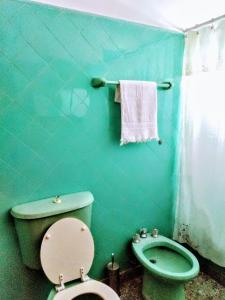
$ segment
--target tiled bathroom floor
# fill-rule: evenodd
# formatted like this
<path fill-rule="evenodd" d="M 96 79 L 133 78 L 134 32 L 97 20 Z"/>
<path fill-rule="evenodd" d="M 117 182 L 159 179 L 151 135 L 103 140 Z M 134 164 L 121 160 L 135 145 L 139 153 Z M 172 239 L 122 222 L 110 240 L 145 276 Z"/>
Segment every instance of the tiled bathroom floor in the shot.
<path fill-rule="evenodd" d="M 225 300 L 225 288 L 207 275 L 201 273 L 197 278 L 189 282 L 186 286 L 186 300 Z M 121 300 L 142 300 L 141 293 L 141 278 L 136 278 L 124 283 L 121 287 Z"/>

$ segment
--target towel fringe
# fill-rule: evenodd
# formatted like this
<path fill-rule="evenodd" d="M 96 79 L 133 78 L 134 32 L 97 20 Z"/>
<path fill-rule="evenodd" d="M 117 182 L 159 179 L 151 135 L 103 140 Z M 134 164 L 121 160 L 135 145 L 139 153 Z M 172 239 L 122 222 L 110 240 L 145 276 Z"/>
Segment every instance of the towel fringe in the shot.
<path fill-rule="evenodd" d="M 153 140 L 156 140 L 158 143 L 162 141 L 158 138 L 152 137 L 154 138 L 143 139 L 131 141 L 129 140 L 120 140 L 120 146 L 127 145 L 125 144 L 132 143 L 145 143 L 149 142 Z"/>

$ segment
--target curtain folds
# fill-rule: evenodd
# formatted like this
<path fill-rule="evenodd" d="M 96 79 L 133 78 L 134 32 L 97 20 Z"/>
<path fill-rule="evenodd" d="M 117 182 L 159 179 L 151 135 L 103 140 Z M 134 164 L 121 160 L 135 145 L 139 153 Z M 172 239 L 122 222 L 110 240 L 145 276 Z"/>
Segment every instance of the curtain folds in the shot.
<path fill-rule="evenodd" d="M 205 27 L 197 32 L 189 32 L 186 38 L 184 65 L 184 72 L 182 82 L 182 118 L 180 168 L 180 179 L 178 191 L 176 217 L 174 233 L 174 238 L 180 242 L 186 242 L 200 253 L 200 254 L 218 264 L 225 267 L 225 21 L 223 20 L 211 26 Z"/>

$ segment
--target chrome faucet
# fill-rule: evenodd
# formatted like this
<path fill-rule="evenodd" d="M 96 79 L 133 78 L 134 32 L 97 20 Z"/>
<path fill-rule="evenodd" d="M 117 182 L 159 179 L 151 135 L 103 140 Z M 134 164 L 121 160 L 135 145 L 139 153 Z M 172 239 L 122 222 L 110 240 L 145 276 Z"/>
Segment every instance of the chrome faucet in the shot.
<path fill-rule="evenodd" d="M 158 236 L 158 231 L 159 233 L 158 229 L 154 228 L 156 229 L 153 229 L 151 235 L 153 238 L 157 238 Z"/>
<path fill-rule="evenodd" d="M 147 238 L 147 228 L 141 228 L 139 232 L 140 233 L 140 237 L 143 238 Z"/>
<path fill-rule="evenodd" d="M 138 233 L 134 235 L 133 238 L 133 243 L 139 243 L 140 241 L 140 235 Z"/>

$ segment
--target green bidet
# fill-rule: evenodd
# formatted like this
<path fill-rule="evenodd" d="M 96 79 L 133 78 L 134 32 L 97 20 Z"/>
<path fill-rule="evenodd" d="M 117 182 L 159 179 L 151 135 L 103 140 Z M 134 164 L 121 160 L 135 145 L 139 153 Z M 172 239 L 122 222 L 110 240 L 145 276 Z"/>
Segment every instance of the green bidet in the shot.
<path fill-rule="evenodd" d="M 143 298 L 146 300 L 185 300 L 184 283 L 192 279 L 198 275 L 199 271 L 199 263 L 195 256 L 187 249 L 176 242 L 161 235 L 152 236 L 147 233 L 147 236 L 142 238 L 135 238 L 132 244 L 132 247 L 135 255 L 144 268 L 144 272 L 142 292 Z"/>

